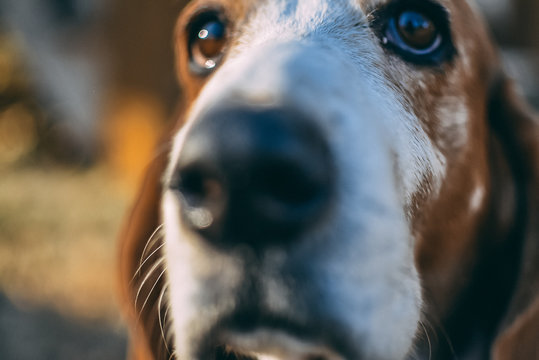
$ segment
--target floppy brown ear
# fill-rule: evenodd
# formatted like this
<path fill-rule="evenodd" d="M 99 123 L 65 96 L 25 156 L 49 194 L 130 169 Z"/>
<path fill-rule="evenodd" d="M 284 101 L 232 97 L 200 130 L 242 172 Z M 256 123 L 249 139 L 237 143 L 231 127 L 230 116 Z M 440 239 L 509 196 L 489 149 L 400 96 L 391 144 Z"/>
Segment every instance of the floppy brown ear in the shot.
<path fill-rule="evenodd" d="M 512 81 L 503 75 L 492 92 L 489 112 L 491 129 L 500 142 L 511 169 L 517 205 L 513 220 L 516 225 L 515 233 L 519 236 L 509 240 L 521 242 L 518 260 L 518 273 L 507 311 L 492 350 L 492 358 L 496 360 L 525 359 L 539 359 L 539 122 L 537 117 L 518 94 Z"/>
<path fill-rule="evenodd" d="M 119 259 L 119 290 L 122 309 L 130 330 L 130 345 L 128 358 L 132 360 L 147 360 L 170 359 L 169 346 L 165 337 L 165 317 L 166 305 L 162 301 L 162 291 L 166 290 L 162 274 L 163 266 L 158 262 L 161 257 L 159 248 L 162 243 L 162 237 L 155 233 L 160 224 L 161 177 L 166 167 L 168 155 L 168 151 L 162 150 L 146 170 L 146 176 L 140 189 L 137 200 L 120 236 Z"/>

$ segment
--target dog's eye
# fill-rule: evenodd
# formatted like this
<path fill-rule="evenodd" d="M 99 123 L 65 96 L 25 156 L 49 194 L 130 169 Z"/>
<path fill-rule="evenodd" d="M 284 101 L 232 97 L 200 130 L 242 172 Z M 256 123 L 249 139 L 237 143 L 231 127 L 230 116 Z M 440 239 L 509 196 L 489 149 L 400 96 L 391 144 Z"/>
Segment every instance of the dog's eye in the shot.
<path fill-rule="evenodd" d="M 412 11 L 404 11 L 395 18 L 391 19 L 387 32 L 388 40 L 390 39 L 394 41 L 396 45 L 407 51 L 420 55 L 426 54 L 435 50 L 441 43 L 441 35 L 432 20 L 426 16 L 418 12 Z"/>
<path fill-rule="evenodd" d="M 218 12 L 211 11 L 199 14 L 191 23 L 189 27 L 189 43 L 190 67 L 193 72 L 200 75 L 204 75 L 210 72 L 217 67 L 223 56 L 225 47 L 227 42 L 227 30 L 226 23 L 222 18 Z"/>
<path fill-rule="evenodd" d="M 451 39 L 447 11 L 438 4 L 427 0 L 423 1 L 415 0 L 401 0 L 390 3 L 387 7 L 375 11 L 373 25 L 381 37 L 383 46 L 395 52 L 405 60 L 420 65 L 439 65 L 453 56 L 455 52 Z"/>

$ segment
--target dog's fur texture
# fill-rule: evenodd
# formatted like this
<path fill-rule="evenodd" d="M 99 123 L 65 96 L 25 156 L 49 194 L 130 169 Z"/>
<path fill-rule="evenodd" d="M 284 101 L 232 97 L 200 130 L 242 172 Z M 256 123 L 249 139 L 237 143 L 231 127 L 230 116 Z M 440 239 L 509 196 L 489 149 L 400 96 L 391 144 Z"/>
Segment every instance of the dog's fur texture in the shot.
<path fill-rule="evenodd" d="M 184 92 L 178 125 L 147 172 L 147 177 L 121 239 L 121 292 L 131 329 L 132 359 L 426 359 L 539 359 L 539 125 L 504 74 L 496 51 L 474 7 L 467 0 L 436 0 L 448 15 L 454 54 L 451 59 L 435 66 L 411 64 L 387 48 L 374 29 L 376 11 L 390 0 L 193 0 L 183 11 L 178 20 L 176 44 L 178 76 Z M 244 243 L 227 250 L 214 246 L 184 224 L 181 200 L 171 184 L 185 144 L 196 124 L 232 105 L 239 107 L 295 107 L 320 130 L 330 149 L 335 187 L 330 211 L 285 248 L 276 245 L 253 255 Z M 185 29 L 193 15 L 208 7 L 223 11 L 230 27 L 225 58 L 208 77 L 190 72 Z M 249 324 L 240 330 L 228 321 L 236 317 Z"/>

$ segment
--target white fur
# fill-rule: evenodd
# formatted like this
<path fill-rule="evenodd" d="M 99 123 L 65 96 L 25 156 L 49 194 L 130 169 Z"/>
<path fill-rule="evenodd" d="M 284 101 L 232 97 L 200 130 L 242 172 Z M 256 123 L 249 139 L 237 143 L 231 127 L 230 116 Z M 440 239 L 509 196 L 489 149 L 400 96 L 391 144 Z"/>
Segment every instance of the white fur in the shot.
<path fill-rule="evenodd" d="M 456 151 L 460 151 L 468 142 L 469 112 L 465 101 L 462 97 L 454 96 L 446 96 L 439 102 L 437 114 L 439 123 L 439 125 L 436 130 L 440 137 L 436 145 L 441 151 L 450 153 Z"/>
<path fill-rule="evenodd" d="M 485 196 L 485 188 L 482 186 L 477 186 L 472 194 L 470 198 L 470 203 L 469 207 L 471 212 L 474 213 L 478 211 L 482 207 Z"/>
<path fill-rule="evenodd" d="M 365 25 L 364 15 L 354 0 L 273 0 L 264 2 L 241 31 L 238 45 L 231 49 L 226 60 L 205 86 L 188 114 L 187 125 L 175 138 L 167 179 L 181 153 L 183 144 L 193 123 L 208 111 L 230 103 L 269 106 L 291 105 L 301 108 L 326 134 L 337 169 L 337 186 L 336 205 L 330 217 L 308 233 L 288 253 L 269 253 L 261 260 L 262 284 L 267 309 L 299 322 L 308 321 L 313 306 L 324 306 L 325 315 L 343 327 L 359 356 L 372 359 L 402 359 L 409 350 L 418 324 L 421 304 L 419 280 L 413 262 L 413 240 L 405 211 L 424 177 L 432 177 L 437 192 L 445 175 L 445 159 L 428 138 L 417 118 L 404 108 L 405 100 L 389 83 L 379 69 L 386 60 L 376 38 L 362 26 L 353 26 L 359 22 Z M 179 359 L 194 359 L 193 339 L 203 334 L 216 318 L 233 310 L 236 305 L 234 295 L 242 285 L 244 263 L 241 256 L 214 250 L 187 231 L 179 220 L 179 201 L 171 192 L 165 192 L 164 200 L 167 266 L 173 315 L 173 330 Z M 286 264 L 300 264 L 302 271 L 311 275 L 309 283 L 294 282 L 295 274 L 286 272 Z M 265 338 L 255 338 L 249 349 L 260 352 Z M 243 343 L 242 335 L 231 336 L 231 342 Z M 319 295 L 314 301 L 306 296 L 313 291 Z"/>

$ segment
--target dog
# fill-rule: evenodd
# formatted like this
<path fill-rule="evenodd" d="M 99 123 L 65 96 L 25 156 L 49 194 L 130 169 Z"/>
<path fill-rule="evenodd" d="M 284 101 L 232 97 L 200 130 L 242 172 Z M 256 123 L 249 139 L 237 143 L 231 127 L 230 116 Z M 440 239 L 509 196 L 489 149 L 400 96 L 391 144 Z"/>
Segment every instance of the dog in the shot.
<path fill-rule="evenodd" d="M 405 359 L 539 359 L 539 124 L 502 69 L 497 52 L 473 3 L 463 0 L 193 0 L 181 11 L 176 30 L 177 72 L 184 96 L 177 124 L 148 170 L 140 194 L 121 237 L 120 280 L 123 305 L 130 326 L 132 359 L 268 360 Z"/>

